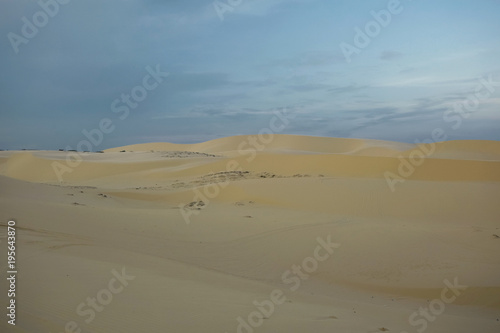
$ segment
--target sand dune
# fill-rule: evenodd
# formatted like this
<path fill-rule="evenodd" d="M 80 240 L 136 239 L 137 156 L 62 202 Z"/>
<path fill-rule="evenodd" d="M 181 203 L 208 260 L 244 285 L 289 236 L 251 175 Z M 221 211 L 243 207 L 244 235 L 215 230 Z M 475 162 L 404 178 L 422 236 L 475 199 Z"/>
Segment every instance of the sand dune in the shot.
<path fill-rule="evenodd" d="M 295 151 L 307 153 L 352 153 L 364 149 L 370 149 L 385 148 L 394 152 L 411 148 L 415 145 L 395 142 L 375 140 L 332 138 L 289 135 L 274 135 L 270 136 L 266 135 L 260 136 L 237 136 L 212 140 L 207 142 L 191 144 L 151 143 L 126 146 L 105 150 L 108 152 L 118 152 L 122 150 L 131 151 L 148 151 L 152 150 L 175 151 L 189 151 L 210 152 L 214 153 L 219 152 L 228 152 L 241 150 L 256 149 L 269 152 L 293 152 Z M 258 143 L 254 144 L 252 138 Z"/>
<path fill-rule="evenodd" d="M 498 332 L 500 328 L 500 256 L 500 143 L 491 141 L 449 141 L 430 146 L 371 140 L 275 135 L 271 138 L 258 139 L 256 147 L 247 136 L 224 138 L 196 144 L 149 143 L 113 148 L 101 153 L 79 153 L 79 163 L 72 168 L 67 152 L 41 151 L 0 152 L 0 232 L 4 238 L 8 219 L 18 221 L 19 304 L 16 328 L 1 321 L 0 330 L 11 332 L 65 332 L 65 325 L 72 322 L 83 332 L 376 332 L 417 332 L 425 327 L 425 332 Z M 86 299 L 106 294 L 111 279 L 124 268 L 133 278 L 92 316 Z M 270 300 L 275 290 L 283 293 L 282 301 L 260 317 L 251 317 Z M 400 178 L 391 191 L 387 178 L 387 172 Z M 433 321 L 418 313 L 419 309 L 428 309 Z M 463 289 L 443 291 L 456 281 Z M 401 173 L 403 163 L 410 163 L 411 172 Z M 302 265 L 301 275 L 294 272 L 294 265 Z M 6 295 L 6 284 L 0 285 L 0 294 Z M 449 302 L 442 301 L 443 294 L 454 299 Z M 336 248 L 322 246 L 330 240 Z M 421 161 L 416 152 L 426 155 Z"/>

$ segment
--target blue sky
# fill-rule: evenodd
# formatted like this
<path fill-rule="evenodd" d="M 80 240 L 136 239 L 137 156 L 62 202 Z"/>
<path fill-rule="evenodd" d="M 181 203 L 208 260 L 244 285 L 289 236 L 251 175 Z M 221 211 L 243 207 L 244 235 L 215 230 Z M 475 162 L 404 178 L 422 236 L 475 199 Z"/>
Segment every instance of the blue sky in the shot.
<path fill-rule="evenodd" d="M 465 139 L 500 140 L 500 19 L 500 0 L 442 0 L 366 1 L 328 0 L 221 0 L 215 5 L 213 1 L 109 0 L 61 0 L 56 7 L 55 0 L 2 0 L 0 4 L 0 111 L 0 149 L 36 148 L 41 149 L 74 148 L 85 137 L 81 131 L 98 129 L 101 120 L 107 118 L 113 122 L 113 130 L 103 134 L 103 140 L 91 148 L 97 150 L 128 144 L 159 141 L 190 143 L 241 134 L 255 134 L 268 126 L 275 110 L 284 110 L 295 117 L 281 133 L 318 136 L 368 138 L 408 142 L 430 138 L 433 129 L 442 128 L 448 140 Z M 123 120 L 112 108 L 113 102 L 142 84 L 148 68 L 169 72 Z M 480 90 L 482 98 L 466 116 L 455 112 L 457 103 L 464 103 Z M 368 45 L 356 44 L 357 27 L 366 35 L 367 24 L 373 28 Z M 372 13 L 390 13 L 384 27 L 375 21 Z M 340 45 L 358 46 L 357 52 L 347 57 Z M 35 34 L 23 25 L 37 21 L 40 26 Z M 46 4 L 51 15 L 44 14 L 41 4 Z M 481 78 L 491 83 L 481 86 Z"/>

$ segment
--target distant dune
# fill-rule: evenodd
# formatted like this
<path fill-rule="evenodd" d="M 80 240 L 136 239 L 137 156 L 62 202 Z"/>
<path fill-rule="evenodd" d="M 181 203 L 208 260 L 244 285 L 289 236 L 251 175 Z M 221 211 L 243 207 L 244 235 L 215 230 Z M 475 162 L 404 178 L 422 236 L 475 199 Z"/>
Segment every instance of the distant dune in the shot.
<path fill-rule="evenodd" d="M 52 151 L 0 151 L 0 226 L 14 218 L 18 224 L 19 272 L 19 320 L 14 332 L 64 331 L 66 323 L 74 321 L 83 332 L 258 332 L 416 332 L 426 324 L 426 332 L 500 332 L 500 282 L 500 141 L 452 141 L 423 145 L 374 140 L 275 135 L 271 137 L 237 136 L 193 144 L 151 143 L 112 148 L 98 154 Z M 123 267 L 134 278 L 90 319 L 90 307 L 77 309 L 89 297 L 95 297 Z M 286 299 L 270 312 L 254 318 L 258 324 L 251 325 L 251 314 L 269 299 L 274 289 L 281 291 Z M 431 321 L 415 311 L 427 308 L 436 319 Z M 334 248 L 319 247 L 329 239 L 338 245 Z M 6 283 L 0 285 L 0 295 L 7 295 Z M 0 237 L 6 237 L 6 228 L 0 228 Z M 451 282 L 464 287 L 449 289 Z M 0 332 L 7 326 L 1 321 Z"/>
<path fill-rule="evenodd" d="M 219 152 L 228 152 L 255 147 L 262 147 L 263 151 L 280 153 L 285 152 L 330 153 L 354 153 L 363 149 L 368 149 L 387 148 L 388 150 L 396 152 L 402 150 L 409 149 L 414 146 L 410 144 L 376 140 L 334 138 L 305 136 L 276 134 L 272 136 L 263 135 L 262 137 L 256 136 L 249 136 L 256 138 L 257 144 L 252 144 L 248 136 L 236 136 L 218 139 L 195 144 L 148 143 L 121 147 L 105 150 L 108 152 L 115 152 L 123 150 L 132 151 L 167 150 L 171 150 L 175 151 L 182 150 L 186 151 Z"/>

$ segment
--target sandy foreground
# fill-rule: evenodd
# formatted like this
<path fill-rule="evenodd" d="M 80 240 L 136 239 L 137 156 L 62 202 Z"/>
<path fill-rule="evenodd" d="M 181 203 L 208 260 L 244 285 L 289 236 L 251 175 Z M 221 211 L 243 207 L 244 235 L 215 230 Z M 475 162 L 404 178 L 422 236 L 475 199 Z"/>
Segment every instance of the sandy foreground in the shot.
<path fill-rule="evenodd" d="M 238 136 L 190 145 L 151 143 L 110 149 L 102 153 L 81 153 L 81 162 L 74 153 L 54 151 L 0 151 L 0 269 L 1 273 L 0 296 L 3 311 L 0 332 L 319 332 L 500 332 L 500 141 L 453 141 L 421 146 L 383 141 L 275 135 L 271 138 Z M 16 326 L 7 323 L 7 221 L 16 220 Z"/>

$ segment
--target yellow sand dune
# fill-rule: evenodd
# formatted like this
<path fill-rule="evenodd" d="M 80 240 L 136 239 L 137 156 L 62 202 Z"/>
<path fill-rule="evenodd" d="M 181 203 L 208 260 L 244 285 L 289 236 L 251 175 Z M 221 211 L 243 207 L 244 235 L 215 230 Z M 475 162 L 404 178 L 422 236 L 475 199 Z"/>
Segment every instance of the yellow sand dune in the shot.
<path fill-rule="evenodd" d="M 218 139 L 203 143 L 186 145 L 163 143 L 154 143 L 121 147 L 107 150 L 105 154 L 88 154 L 80 153 L 81 162 L 75 162 L 76 153 L 58 152 L 30 152 L 10 153 L 2 167 L 2 174 L 17 179 L 41 182 L 76 181 L 84 182 L 107 177 L 120 182 L 137 174 L 136 179 L 148 182 L 165 181 L 174 177 L 187 177 L 200 176 L 211 173 L 239 170 L 251 171 L 255 173 L 271 173 L 278 177 L 297 175 L 364 178 L 386 178 L 388 172 L 406 179 L 440 181 L 500 181 L 500 144 L 492 141 L 461 141 L 437 143 L 432 150 L 421 149 L 416 145 L 370 140 L 306 137 L 286 135 L 275 135 L 273 141 L 265 146 L 262 142 L 255 146 L 250 144 L 251 140 L 243 136 Z M 175 155 L 162 156 L 162 152 L 192 152 L 194 155 Z M 408 171 L 408 163 L 412 163 L 411 174 L 401 173 L 399 167 Z M 414 152 L 418 153 L 414 163 L 408 160 Z M 31 165 L 37 165 L 37 172 L 33 172 Z"/>
<path fill-rule="evenodd" d="M 425 328 L 426 332 L 499 332 L 500 277 L 500 143 L 491 141 L 450 141 L 428 146 L 387 141 L 275 135 L 271 138 L 239 136 L 186 145 L 165 143 L 141 144 L 109 149 L 102 153 L 35 151 L 0 152 L 0 238 L 7 236 L 6 221 L 16 219 L 19 269 L 18 323 L 14 329 L 0 321 L 0 332 L 64 332 L 76 327 L 83 332 L 381 332 L 416 332 Z M 124 269 L 131 277 L 119 292 L 111 292 L 120 284 L 112 279 Z M 262 307 L 277 293 L 284 296 L 271 310 Z M 95 311 L 86 302 L 94 297 L 103 310 Z M 7 295 L 6 284 L 0 284 L 0 295 Z M 419 312 L 426 309 L 434 320 L 429 320 Z M 256 324 L 248 327 L 253 315 Z"/>
<path fill-rule="evenodd" d="M 253 149 L 261 151 L 283 152 L 296 151 L 307 153 L 352 153 L 361 149 L 374 148 L 385 148 L 397 151 L 411 148 L 414 145 L 394 142 L 375 140 L 333 138 L 317 137 L 275 134 L 271 135 L 236 136 L 225 138 L 217 139 L 201 143 L 193 144 L 150 143 L 125 146 L 106 150 L 108 152 L 116 152 L 124 150 L 129 151 L 149 151 L 153 150 L 174 151 L 196 151 L 210 153 L 218 153 Z"/>

